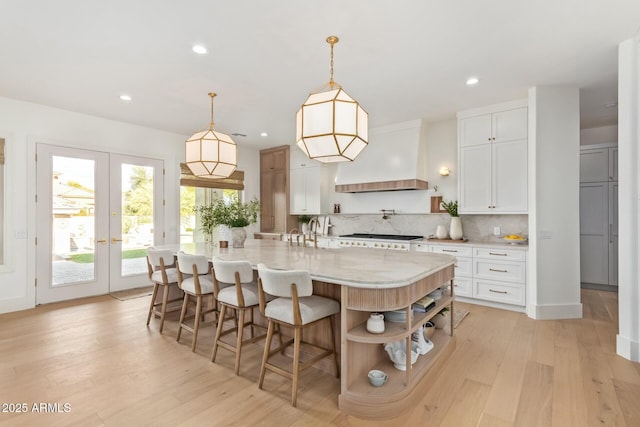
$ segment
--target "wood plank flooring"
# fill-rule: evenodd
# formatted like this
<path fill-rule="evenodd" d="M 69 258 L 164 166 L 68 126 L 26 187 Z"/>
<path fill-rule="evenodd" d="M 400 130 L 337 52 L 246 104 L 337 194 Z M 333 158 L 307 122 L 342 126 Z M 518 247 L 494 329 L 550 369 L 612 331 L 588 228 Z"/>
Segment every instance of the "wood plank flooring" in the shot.
<path fill-rule="evenodd" d="M 373 422 L 349 416 L 337 410 L 338 378 L 315 368 L 301 374 L 297 409 L 289 405 L 291 383 L 278 375 L 267 374 L 263 391 L 256 386 L 263 342 L 250 345 L 243 350 L 240 377 L 233 375 L 234 355 L 221 348 L 215 364 L 210 362 L 214 331 L 212 325 L 201 332 L 195 354 L 190 351 L 191 334 L 185 333 L 180 343 L 176 343 L 177 313 L 168 314 L 164 335 L 158 334 L 158 319 L 154 319 L 148 329 L 145 325 L 149 296 L 122 301 L 106 296 L 42 306 L 31 310 L 0 315 L 0 398 L 4 412 L 0 412 L 0 426 L 99 426 L 148 425 L 159 426 L 190 425 L 343 426 L 559 426 L 640 426 L 640 366 L 615 355 L 615 336 L 617 329 L 617 294 L 583 289 L 584 318 L 579 320 L 533 321 L 524 314 L 459 303 L 471 312 L 456 330 L 457 348 L 439 371 L 427 373 L 432 386 L 419 404 L 401 417 Z M 17 403 L 27 405 L 27 413 L 15 413 Z"/>

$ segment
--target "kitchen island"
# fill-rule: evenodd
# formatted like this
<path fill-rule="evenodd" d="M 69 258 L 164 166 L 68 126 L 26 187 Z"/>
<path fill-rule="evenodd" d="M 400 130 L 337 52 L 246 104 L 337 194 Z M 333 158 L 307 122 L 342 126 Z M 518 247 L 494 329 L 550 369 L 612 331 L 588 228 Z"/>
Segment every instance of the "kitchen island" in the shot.
<path fill-rule="evenodd" d="M 365 418 L 385 418 L 397 415 L 416 402 L 428 387 L 424 377 L 431 367 L 454 349 L 455 344 L 452 324 L 448 334 L 439 329 L 432 338 L 434 348 L 411 365 L 411 335 L 433 316 L 446 306 L 453 308 L 452 285 L 438 302 L 435 308 L 426 313 L 412 313 L 411 304 L 439 287 L 450 285 L 454 275 L 455 258 L 449 255 L 417 252 L 403 252 L 358 248 L 323 249 L 291 246 L 283 242 L 268 240 L 247 240 L 244 248 L 218 248 L 206 243 L 198 244 L 168 245 L 163 247 L 211 257 L 218 256 L 228 260 L 248 260 L 254 267 L 261 262 L 272 268 L 287 269 L 300 269 L 309 271 L 314 282 L 314 293 L 334 298 L 342 303 L 336 338 L 340 340 L 341 392 L 339 398 L 339 408 L 346 413 Z M 406 321 L 402 323 L 386 322 L 385 333 L 373 334 L 366 331 L 366 322 L 372 312 L 382 312 L 400 309 L 406 313 Z M 394 367 L 383 347 L 386 342 L 404 341 L 407 371 L 400 371 Z M 387 383 L 380 388 L 369 385 L 367 374 L 370 369 L 381 369 L 389 375 Z M 331 335 L 319 327 L 304 334 L 306 339 L 326 346 Z"/>

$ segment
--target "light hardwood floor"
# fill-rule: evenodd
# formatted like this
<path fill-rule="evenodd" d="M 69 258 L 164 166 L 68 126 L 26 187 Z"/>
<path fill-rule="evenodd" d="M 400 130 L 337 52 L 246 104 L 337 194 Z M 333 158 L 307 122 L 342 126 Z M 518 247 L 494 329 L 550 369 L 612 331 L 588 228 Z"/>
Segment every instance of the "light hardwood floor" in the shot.
<path fill-rule="evenodd" d="M 220 349 L 216 363 L 209 362 L 214 333 L 213 326 L 202 331 L 195 354 L 190 351 L 190 334 L 180 343 L 176 343 L 176 312 L 167 318 L 164 335 L 159 335 L 157 318 L 145 327 L 149 297 L 121 301 L 105 296 L 44 306 L 26 311 L 0 315 L 0 398 L 5 410 L 10 404 L 27 403 L 28 413 L 0 413 L 0 425 L 48 426 L 153 425 L 250 425 L 421 426 L 640 426 L 640 366 L 615 355 L 615 336 L 617 328 L 617 294 L 583 289 L 584 320 L 534 321 L 522 314 L 480 306 L 459 304 L 471 312 L 456 330 L 457 348 L 448 362 L 439 370 L 427 374 L 432 386 L 419 405 L 401 417 L 374 423 L 345 415 L 337 409 L 338 378 L 314 368 L 301 375 L 297 409 L 289 404 L 291 382 L 277 375 L 267 374 L 264 390 L 256 388 L 262 344 L 249 345 L 243 353 L 240 377 L 233 375 L 234 354 Z M 71 405 L 68 413 L 32 413 L 33 403 Z"/>

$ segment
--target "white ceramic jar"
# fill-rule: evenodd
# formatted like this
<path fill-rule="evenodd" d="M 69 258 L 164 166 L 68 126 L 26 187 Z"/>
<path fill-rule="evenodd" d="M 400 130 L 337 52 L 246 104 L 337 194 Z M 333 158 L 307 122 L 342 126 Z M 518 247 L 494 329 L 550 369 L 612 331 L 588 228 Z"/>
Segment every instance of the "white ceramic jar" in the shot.
<path fill-rule="evenodd" d="M 372 313 L 367 321 L 366 327 L 368 332 L 378 334 L 385 332 L 384 315 L 381 313 Z"/>

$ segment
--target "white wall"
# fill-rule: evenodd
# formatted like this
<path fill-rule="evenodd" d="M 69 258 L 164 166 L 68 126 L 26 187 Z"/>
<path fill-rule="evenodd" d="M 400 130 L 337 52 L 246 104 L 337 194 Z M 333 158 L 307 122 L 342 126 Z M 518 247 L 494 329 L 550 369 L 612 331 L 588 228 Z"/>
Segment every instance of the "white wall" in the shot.
<path fill-rule="evenodd" d="M 619 331 L 617 337 L 617 354 L 636 362 L 640 362 L 640 291 L 639 287 L 640 269 L 639 227 L 640 199 L 640 173 L 639 169 L 640 157 L 638 146 L 640 134 L 640 43 L 640 35 L 619 44 L 619 85 L 618 89 L 619 105 L 619 265 L 618 299 L 619 303 Z"/>
<path fill-rule="evenodd" d="M 537 319 L 582 318 L 582 306 L 580 302 L 579 191 L 579 90 L 574 88 L 536 87 L 529 90 L 529 231 L 530 235 L 529 254 L 529 278 L 527 311 L 529 316 Z"/>
<path fill-rule="evenodd" d="M 610 125 L 604 126 L 581 129 L 580 134 L 580 145 L 588 145 L 606 143 L 617 143 L 618 139 L 618 125 Z"/>
<path fill-rule="evenodd" d="M 166 243 L 178 242 L 179 206 L 179 163 L 184 157 L 183 143 L 186 136 L 133 125 L 6 98 L 0 98 L 0 137 L 6 138 L 6 188 L 9 189 L 6 200 L 6 233 L 7 244 L 11 249 L 7 265 L 0 269 L 0 312 L 14 311 L 33 307 L 35 303 L 35 232 L 36 226 L 35 203 L 35 154 L 37 141 L 71 147 L 147 157 L 163 160 L 165 165 L 165 198 L 166 202 L 165 217 Z M 250 198 L 259 194 L 259 161 L 257 151 L 240 147 L 239 167 L 246 172 L 246 195 Z"/>

